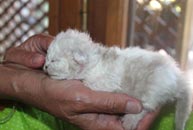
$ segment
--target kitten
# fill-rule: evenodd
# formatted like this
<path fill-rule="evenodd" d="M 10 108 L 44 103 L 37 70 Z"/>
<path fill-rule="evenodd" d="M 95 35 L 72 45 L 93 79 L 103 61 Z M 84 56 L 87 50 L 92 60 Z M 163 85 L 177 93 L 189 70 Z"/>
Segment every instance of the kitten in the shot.
<path fill-rule="evenodd" d="M 153 111 L 170 101 L 176 101 L 176 107 L 175 130 L 184 130 L 185 125 L 191 110 L 192 103 L 191 90 L 173 59 L 169 55 L 164 56 L 156 52 L 147 51 L 136 47 L 122 49 L 115 47 L 108 48 L 93 42 L 88 34 L 69 29 L 65 32 L 59 33 L 49 47 L 47 53 L 46 62 L 43 69 L 54 79 L 77 79 L 82 80 L 85 85 L 93 90 L 125 93 L 142 101 L 142 103 L 144 108 L 142 112 L 138 114 L 126 114 L 122 119 L 125 130 L 134 130 L 139 122 L 148 112 Z"/>

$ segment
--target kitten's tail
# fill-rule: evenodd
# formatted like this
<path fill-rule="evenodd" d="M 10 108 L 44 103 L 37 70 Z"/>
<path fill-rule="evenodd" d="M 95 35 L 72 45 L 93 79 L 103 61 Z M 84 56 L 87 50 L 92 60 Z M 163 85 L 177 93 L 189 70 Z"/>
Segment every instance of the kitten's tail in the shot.
<path fill-rule="evenodd" d="M 178 84 L 179 88 L 183 88 L 178 90 L 182 90 L 178 93 L 177 94 L 177 100 L 175 118 L 175 130 L 184 130 L 186 122 L 191 112 L 192 108 L 192 91 L 188 83 L 182 78 L 178 81 Z"/>

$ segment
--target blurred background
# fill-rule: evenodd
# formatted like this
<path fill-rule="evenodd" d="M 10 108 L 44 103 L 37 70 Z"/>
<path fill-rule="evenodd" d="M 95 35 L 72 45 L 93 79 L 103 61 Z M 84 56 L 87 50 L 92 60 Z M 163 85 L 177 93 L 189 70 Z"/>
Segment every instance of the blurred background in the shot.
<path fill-rule="evenodd" d="M 193 65 L 193 8 L 192 10 L 193 0 L 0 0 L 0 56 L 2 56 L 5 51 L 12 46 L 17 46 L 34 34 L 43 33 L 47 33 L 55 36 L 59 31 L 64 31 L 69 28 L 75 28 L 84 31 L 89 32 L 92 38 L 97 42 L 103 43 L 108 46 L 113 46 L 115 45 L 120 47 L 135 46 L 140 46 L 140 47 L 152 50 L 157 50 L 161 53 L 167 53 L 174 57 L 181 67 L 182 68 L 188 70 L 189 74 L 192 75 Z"/>

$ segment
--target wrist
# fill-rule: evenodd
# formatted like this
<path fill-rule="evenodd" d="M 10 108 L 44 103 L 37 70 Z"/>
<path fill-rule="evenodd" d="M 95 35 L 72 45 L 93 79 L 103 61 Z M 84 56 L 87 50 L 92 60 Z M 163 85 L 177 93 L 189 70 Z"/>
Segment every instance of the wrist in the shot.
<path fill-rule="evenodd" d="M 45 85 L 43 84 L 44 80 L 47 77 L 42 72 L 35 70 L 29 70 L 24 69 L 19 72 L 19 76 L 15 77 L 13 83 L 12 81 L 12 86 L 14 89 L 16 93 L 15 97 L 19 99 L 18 100 L 26 104 L 31 105 L 40 109 L 44 110 L 44 112 L 48 104 L 47 103 L 45 92 Z"/>
<path fill-rule="evenodd" d="M 17 74 L 16 73 L 12 68 L 5 66 L 1 64 L 0 65 L 0 72 L 2 76 L 0 76 L 0 96 L 2 100 L 2 98 L 7 99 L 12 99 L 13 98 L 15 93 L 14 91 L 15 91 L 13 87 L 12 87 L 14 79 L 14 78 Z"/>
<path fill-rule="evenodd" d="M 32 105 L 41 109 L 43 109 L 45 108 L 44 101 L 43 101 L 45 96 L 44 93 L 43 86 L 41 86 L 41 81 L 44 76 L 40 73 L 39 72 L 34 70 L 34 71 L 13 65 L 0 65 L 0 74 L 1 72 L 2 76 L 0 76 L 0 97 L 2 97 L 8 99 L 16 100 L 23 103 L 27 104 Z"/>

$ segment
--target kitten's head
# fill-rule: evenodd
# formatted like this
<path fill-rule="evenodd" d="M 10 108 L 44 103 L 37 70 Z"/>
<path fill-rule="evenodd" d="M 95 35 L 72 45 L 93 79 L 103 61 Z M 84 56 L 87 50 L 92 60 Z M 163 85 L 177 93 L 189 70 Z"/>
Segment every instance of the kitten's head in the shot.
<path fill-rule="evenodd" d="M 77 75 L 81 72 L 84 66 L 88 61 L 89 52 L 90 50 L 89 46 L 90 46 L 92 41 L 90 37 L 90 36 L 85 33 L 82 33 L 76 30 L 72 30 L 70 29 L 65 32 L 60 32 L 62 33 L 58 34 L 49 47 L 47 52 L 46 61 L 44 67 L 44 71 L 46 71 L 52 78 L 57 79 L 75 79 Z"/>

